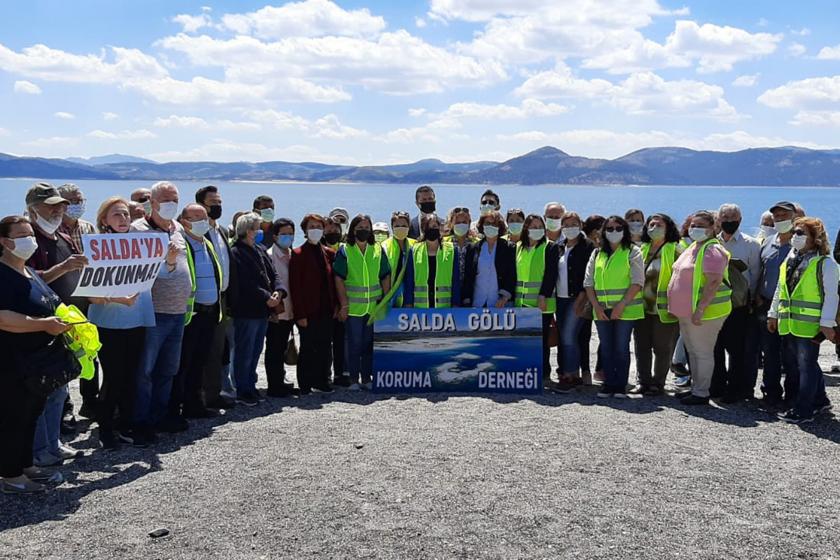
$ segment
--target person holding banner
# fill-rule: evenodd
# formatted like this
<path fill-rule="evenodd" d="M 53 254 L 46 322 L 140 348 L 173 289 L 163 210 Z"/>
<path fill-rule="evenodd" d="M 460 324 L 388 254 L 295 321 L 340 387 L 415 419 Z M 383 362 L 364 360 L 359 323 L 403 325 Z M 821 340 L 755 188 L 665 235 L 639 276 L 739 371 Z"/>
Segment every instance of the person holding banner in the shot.
<path fill-rule="evenodd" d="M 466 307 L 489 307 L 504 308 L 512 301 L 515 292 L 516 276 L 516 251 L 514 245 L 503 238 L 506 232 L 506 227 L 501 215 L 496 209 L 480 215 L 476 228 L 483 237 L 469 246 L 465 260 L 464 284 L 462 291 L 462 305 Z"/>
<path fill-rule="evenodd" d="M 347 240 L 339 249 L 336 255 L 333 267 L 339 306 L 338 320 L 344 322 L 347 344 L 347 368 L 350 374 L 350 390 L 371 389 L 372 380 L 373 340 L 373 326 L 369 321 L 370 316 L 391 286 L 391 271 L 388 259 L 384 250 L 373 242 L 372 223 L 371 216 L 360 214 L 352 219 L 349 225 Z"/>
<path fill-rule="evenodd" d="M 403 279 L 406 268 L 409 247 L 414 246 L 415 240 L 408 237 L 410 218 L 409 213 L 402 211 L 394 211 L 391 216 L 391 225 L 392 235 L 381 244 L 387 258 L 391 272 L 391 289 L 394 293 L 390 302 L 391 307 L 403 307 Z"/>
<path fill-rule="evenodd" d="M 625 398 L 629 376 L 630 362 L 630 343 L 632 332 L 637 320 L 644 317 L 644 306 L 641 291 L 644 284 L 644 263 L 640 249 L 632 243 L 631 233 L 627 223 L 621 216 L 612 215 L 605 221 L 601 234 L 601 245 L 590 257 L 584 281 L 584 286 L 591 305 L 601 345 L 601 356 L 605 377 L 604 383 L 597 394 L 599 398 Z"/>
<path fill-rule="evenodd" d="M 449 308 L 460 302 L 460 281 L 459 264 L 453 244 L 442 240 L 441 235 L 441 222 L 436 214 L 423 215 L 420 220 L 421 235 L 417 243 L 410 248 L 404 282 L 404 306 L 422 308 Z"/>
<path fill-rule="evenodd" d="M 549 337 L 556 308 L 555 292 L 558 275 L 559 249 L 556 243 L 549 241 L 546 235 L 546 228 L 544 218 L 537 214 L 530 214 L 525 220 L 521 238 L 516 248 L 516 280 L 515 307 L 524 307 L 539 308 L 542 313 L 542 372 L 544 385 L 550 385 L 551 375 L 549 360 L 550 354 Z"/>

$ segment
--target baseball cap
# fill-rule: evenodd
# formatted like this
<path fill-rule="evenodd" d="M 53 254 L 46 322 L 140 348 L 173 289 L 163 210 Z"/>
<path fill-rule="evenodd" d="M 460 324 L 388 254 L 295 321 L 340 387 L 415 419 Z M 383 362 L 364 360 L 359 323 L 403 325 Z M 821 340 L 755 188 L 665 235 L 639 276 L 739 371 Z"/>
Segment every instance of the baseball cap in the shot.
<path fill-rule="evenodd" d="M 770 211 L 772 212 L 775 210 L 783 210 L 792 212 L 796 211 L 795 205 L 791 202 L 787 201 L 780 201 L 771 206 Z"/>
<path fill-rule="evenodd" d="M 25 200 L 27 206 L 39 203 L 53 205 L 62 203 L 69 204 L 67 200 L 62 197 L 54 186 L 45 182 L 40 182 L 34 184 L 27 192 Z"/>

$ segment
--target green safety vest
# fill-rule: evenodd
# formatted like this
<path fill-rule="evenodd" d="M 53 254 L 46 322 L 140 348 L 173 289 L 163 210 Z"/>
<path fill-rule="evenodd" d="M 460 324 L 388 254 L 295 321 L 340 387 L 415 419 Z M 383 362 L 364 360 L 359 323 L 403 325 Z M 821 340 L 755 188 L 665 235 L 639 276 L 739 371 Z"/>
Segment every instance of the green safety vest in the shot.
<path fill-rule="evenodd" d="M 415 245 L 416 241 L 409 238 L 405 239 L 406 245 L 406 249 L 402 256 L 403 260 L 399 278 L 395 278 L 398 262 L 397 262 L 400 257 L 400 248 L 396 239 L 390 237 L 382 242 L 381 246 L 385 251 L 389 263 L 393 281 L 392 284 L 392 290 L 389 294 L 395 293 L 400 284 L 406 268 L 409 249 Z M 403 303 L 403 295 L 401 292 L 393 302 L 393 307 L 402 307 Z"/>
<path fill-rule="evenodd" d="M 548 243 L 544 242 L 533 248 L 525 248 L 521 243 L 517 244 L 516 255 L 516 267 L 517 279 L 514 303 L 514 307 L 538 307 L 538 300 L 545 271 L 546 250 Z M 552 296 L 545 297 L 546 309 L 543 314 L 553 314 L 556 310 L 556 299 Z"/>
<path fill-rule="evenodd" d="M 454 267 L 455 251 L 452 243 L 442 242 L 436 254 L 436 275 L 434 284 L 434 300 L 436 308 L 447 308 L 452 307 L 452 279 Z M 418 242 L 412 248 L 414 271 L 414 308 L 429 308 L 429 292 L 428 283 L 429 273 L 427 244 L 423 242 Z"/>
<path fill-rule="evenodd" d="M 382 249 L 377 244 L 367 244 L 364 255 L 356 244 L 343 244 L 347 260 L 348 269 L 345 285 L 349 307 L 348 315 L 356 317 L 364 317 L 373 311 L 382 295 L 382 290 L 379 277 L 381 262 Z"/>
<path fill-rule="evenodd" d="M 676 242 L 668 242 L 662 245 L 659 255 L 661 266 L 658 280 L 656 296 L 656 309 L 661 322 L 666 324 L 675 323 L 679 320 L 668 311 L 668 305 L 667 292 L 676 255 Z M 644 243 L 641 248 L 644 261 L 647 262 L 651 247 L 651 243 Z"/>
<path fill-rule="evenodd" d="M 91 381 L 95 375 L 95 361 L 102 346 L 99 339 L 98 329 L 94 324 L 89 322 L 83 313 L 74 305 L 67 305 L 62 303 L 57 306 L 55 313 L 58 318 L 74 326 L 70 330 L 62 335 L 69 348 L 81 365 L 80 378 Z"/>
<path fill-rule="evenodd" d="M 812 258 L 791 294 L 786 283 L 788 259 L 784 261 L 780 269 L 778 289 L 779 293 L 778 320 L 778 331 L 780 335 L 792 335 L 803 338 L 813 338 L 819 333 L 821 313 L 824 300 L 824 295 L 821 283 L 820 271 L 821 263 L 826 259 L 825 255 Z"/>
<path fill-rule="evenodd" d="M 187 244 L 186 253 L 187 260 L 191 281 L 191 290 L 187 302 L 185 317 L 185 326 L 190 324 L 191 320 L 195 314 L 194 310 L 196 286 L 196 280 L 194 260 L 192 253 L 193 250 L 186 233 L 183 233 L 184 239 Z M 204 244 L 212 258 L 212 262 L 215 268 L 217 279 L 217 301 L 219 305 L 219 316 L 218 321 L 222 321 L 221 296 L 220 288 L 221 284 L 221 268 L 213 245 L 208 239 L 201 237 Z"/>
<path fill-rule="evenodd" d="M 702 320 L 710 320 L 728 316 L 731 312 L 732 308 L 732 303 L 731 299 L 732 291 L 729 285 L 728 266 L 724 268 L 724 279 L 719 286 L 714 298 L 704 312 Z M 692 303 L 692 311 L 695 311 L 701 298 L 704 286 L 706 285 L 706 277 L 703 271 L 703 260 L 706 249 L 709 245 L 720 244 L 716 238 L 705 240 L 700 247 L 695 262 L 693 280 L 693 289 L 694 295 Z M 724 248 L 728 260 L 729 254 Z M 697 244 L 695 241 L 692 246 Z"/>
<path fill-rule="evenodd" d="M 603 250 L 599 250 L 595 260 L 594 283 L 594 289 L 598 302 L 606 309 L 612 309 L 623 300 L 625 294 L 631 285 L 630 248 L 621 247 L 611 255 L 607 255 Z M 644 308 L 643 297 L 640 290 L 630 303 L 626 305 L 620 319 L 625 320 L 636 320 L 644 318 Z M 593 316 L 597 321 L 597 315 L 593 312 Z"/>

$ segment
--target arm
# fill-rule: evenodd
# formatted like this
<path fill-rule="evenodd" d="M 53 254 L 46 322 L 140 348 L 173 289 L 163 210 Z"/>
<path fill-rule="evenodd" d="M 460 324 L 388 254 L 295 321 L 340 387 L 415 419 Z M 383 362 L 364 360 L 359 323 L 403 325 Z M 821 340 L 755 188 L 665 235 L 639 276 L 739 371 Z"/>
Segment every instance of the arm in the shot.
<path fill-rule="evenodd" d="M 595 263 L 599 252 L 596 248 L 591 254 L 587 266 L 583 284 L 587 298 L 592 306 L 595 316 L 597 320 L 609 320 L 603 308 L 597 299 L 594 282 L 595 270 Z"/>
<path fill-rule="evenodd" d="M 836 288 L 838 285 L 838 266 L 830 257 L 823 260 L 822 273 L 822 283 L 824 287 L 824 299 L 821 314 L 820 326 L 825 327 L 832 328 L 836 326 L 836 318 L 838 307 L 838 291 Z"/>
<path fill-rule="evenodd" d="M 69 257 L 63 261 L 44 271 L 39 272 L 45 283 L 49 284 L 66 274 L 70 272 L 82 269 L 88 264 L 87 258 L 80 254 L 76 254 Z"/>
<path fill-rule="evenodd" d="M 338 318 L 342 323 L 347 319 L 349 308 L 349 304 L 346 291 L 345 279 L 338 275 L 335 275 L 335 280 L 336 292 L 340 308 L 339 311 Z"/>
<path fill-rule="evenodd" d="M 497 267 L 497 274 L 499 277 L 499 295 L 507 301 L 512 300 L 515 291 L 516 279 L 516 271 L 515 250 L 513 246 L 505 240 L 500 239 L 496 242 L 500 245 L 497 250 L 500 261 Z"/>
<path fill-rule="evenodd" d="M 55 336 L 73 328 L 56 317 L 40 318 L 34 318 L 15 312 L 3 309 L 0 313 L 0 330 L 13 333 L 23 333 L 46 332 Z"/>

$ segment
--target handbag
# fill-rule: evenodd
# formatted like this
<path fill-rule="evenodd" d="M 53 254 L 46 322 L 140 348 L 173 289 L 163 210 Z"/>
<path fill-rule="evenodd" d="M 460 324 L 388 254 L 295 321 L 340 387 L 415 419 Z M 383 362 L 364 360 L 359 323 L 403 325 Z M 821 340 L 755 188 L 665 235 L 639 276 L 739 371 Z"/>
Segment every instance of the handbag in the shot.
<path fill-rule="evenodd" d="M 294 337 L 292 336 L 287 346 L 286 351 L 284 357 L 284 361 L 286 365 L 292 366 L 297 365 L 299 356 L 298 349 Z"/>
<path fill-rule="evenodd" d="M 18 355 L 17 362 L 17 370 L 24 372 L 24 384 L 29 391 L 35 394 L 47 397 L 57 389 L 65 385 L 80 375 L 83 370 L 80 361 L 68 346 L 66 336 L 62 334 L 53 338 L 46 346 L 23 356 Z"/>

